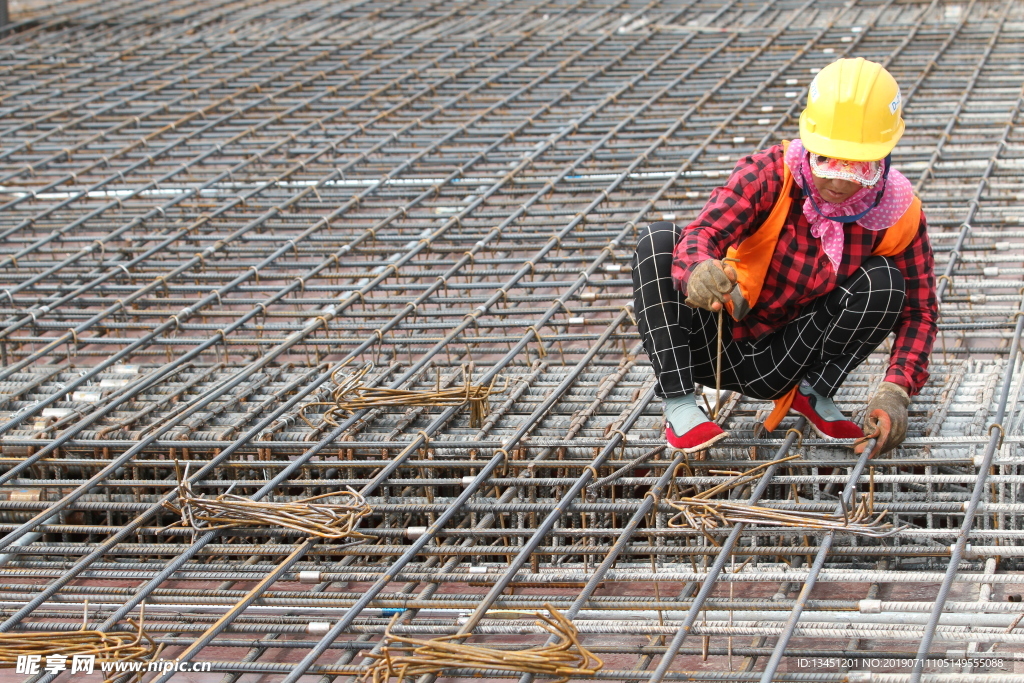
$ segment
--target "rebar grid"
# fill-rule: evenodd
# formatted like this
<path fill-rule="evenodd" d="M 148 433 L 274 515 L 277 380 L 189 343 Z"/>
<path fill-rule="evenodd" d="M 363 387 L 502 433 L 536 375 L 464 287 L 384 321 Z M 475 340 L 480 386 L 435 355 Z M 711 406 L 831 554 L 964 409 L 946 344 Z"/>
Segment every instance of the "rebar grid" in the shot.
<path fill-rule="evenodd" d="M 571 621 L 579 643 L 604 666 L 579 680 L 878 681 L 1024 681 L 1021 587 L 1024 556 L 1022 361 L 1024 245 L 1022 105 L 1024 6 L 1013 0 L 766 0 L 346 0 L 13 2 L 11 24 L 0 35 L 0 601 L 3 633 L 75 632 L 124 633 L 145 607 L 145 629 L 167 659 L 211 663 L 211 680 L 358 681 L 399 639 L 462 643 L 466 652 L 545 652 L 556 639 L 534 623 L 547 604 Z M 703 390 L 734 438 L 690 458 L 661 448 L 661 408 L 631 314 L 629 264 L 637 227 L 659 219 L 687 222 L 742 155 L 792 137 L 812 74 L 842 55 L 883 62 L 901 83 L 908 130 L 893 157 L 923 200 L 935 255 L 942 314 L 929 383 L 911 406 L 910 437 L 893 453 L 867 461 L 845 445 L 820 441 L 794 417 L 768 436 L 758 433 L 769 403 Z M 759 523 L 672 524 L 678 503 L 715 487 L 733 504 L 757 504 Z M 836 401 L 856 421 L 884 372 L 886 347 L 849 377 Z M 189 523 L 192 508 L 214 498 L 251 501 L 260 523 Z M 533 680 L 533 669 L 450 668 L 441 676 Z M 886 513 L 887 534 L 857 534 L 837 522 L 855 513 Z M 342 400 L 356 383 L 371 401 Z M 352 498 L 359 514 L 335 517 Z M 921 656 L 919 669 L 890 662 Z"/>

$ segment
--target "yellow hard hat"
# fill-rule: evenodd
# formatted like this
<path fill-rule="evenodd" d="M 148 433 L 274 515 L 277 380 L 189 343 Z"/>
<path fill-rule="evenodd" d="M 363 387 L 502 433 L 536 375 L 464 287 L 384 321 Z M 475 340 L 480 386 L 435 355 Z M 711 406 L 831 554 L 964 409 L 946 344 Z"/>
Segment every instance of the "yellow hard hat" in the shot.
<path fill-rule="evenodd" d="M 879 64 L 860 58 L 838 60 L 822 69 L 813 80 L 809 88 L 807 105 L 800 117 L 800 138 L 805 148 L 815 154 L 852 161 L 875 161 L 887 157 L 904 132 L 905 125 L 901 115 L 901 95 L 897 82 L 890 73 Z"/>

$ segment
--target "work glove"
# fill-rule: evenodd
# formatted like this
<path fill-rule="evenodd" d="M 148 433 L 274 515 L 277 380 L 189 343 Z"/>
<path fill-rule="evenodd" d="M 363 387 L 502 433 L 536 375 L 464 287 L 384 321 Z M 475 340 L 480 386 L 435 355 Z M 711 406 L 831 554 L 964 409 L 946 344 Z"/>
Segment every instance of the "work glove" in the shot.
<path fill-rule="evenodd" d="M 877 431 L 881 432 L 880 439 L 885 439 L 880 444 L 880 449 L 876 452 L 887 453 L 902 443 L 906 436 L 908 424 L 908 410 L 911 400 L 907 392 L 899 384 L 883 381 L 879 386 L 874 395 L 868 402 L 864 425 L 864 432 L 866 436 L 871 436 Z M 885 424 L 887 415 L 889 425 Z"/>
<path fill-rule="evenodd" d="M 687 297 L 685 301 L 688 305 L 714 312 L 720 311 L 735 286 L 737 277 L 735 269 L 728 265 L 723 266 L 721 261 L 714 259 L 708 259 L 700 263 L 693 269 L 687 284 Z"/>

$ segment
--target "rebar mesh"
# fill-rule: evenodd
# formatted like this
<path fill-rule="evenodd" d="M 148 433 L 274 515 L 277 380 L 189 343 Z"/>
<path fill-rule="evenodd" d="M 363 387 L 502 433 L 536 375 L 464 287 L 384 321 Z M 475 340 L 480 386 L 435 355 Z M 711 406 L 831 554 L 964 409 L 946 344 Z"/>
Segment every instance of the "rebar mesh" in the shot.
<path fill-rule="evenodd" d="M 581 644 L 604 664 L 593 680 L 907 681 L 915 674 L 894 660 L 927 651 L 926 680 L 1024 681 L 1024 633 L 1018 629 L 1024 530 L 1020 345 L 1024 306 L 1024 134 L 1022 128 L 1024 5 L 1014 0 L 765 0 L 269 0 L 12 2 L 12 25 L 0 29 L 0 532 L 0 633 L 77 631 L 122 632 L 145 604 L 146 630 L 168 659 L 211 663 L 210 680 L 358 681 L 379 658 L 386 633 L 421 640 L 456 635 L 490 650 L 540 648 L 550 641 L 534 616 L 548 604 L 572 621 Z M 688 221 L 743 155 L 793 136 L 808 82 L 821 67 L 848 54 L 882 62 L 901 83 L 908 131 L 892 157 L 923 200 L 935 255 L 942 314 L 930 381 L 911 407 L 910 435 L 902 448 L 864 464 L 847 445 L 819 441 L 793 417 L 767 438 L 756 431 L 770 403 L 704 392 L 734 437 L 695 457 L 661 450 L 661 407 L 632 316 L 629 265 L 637 228 L 654 220 Z M 357 527 L 366 538 L 325 539 L 282 526 L 187 528 L 180 526 L 179 471 L 195 496 L 284 504 L 351 489 L 369 508 Z M 868 496 L 894 532 L 878 538 L 809 526 L 680 527 L 671 504 L 773 460 L 745 485 L 723 495 L 768 509 L 833 519 Z M 492 390 L 485 411 L 477 401 L 333 409 L 338 380 L 366 364 L 362 385 L 382 395 Z M 856 420 L 883 373 L 886 347 L 847 380 L 836 400 Z M 464 667 L 442 676 L 531 679 L 531 675 Z"/>

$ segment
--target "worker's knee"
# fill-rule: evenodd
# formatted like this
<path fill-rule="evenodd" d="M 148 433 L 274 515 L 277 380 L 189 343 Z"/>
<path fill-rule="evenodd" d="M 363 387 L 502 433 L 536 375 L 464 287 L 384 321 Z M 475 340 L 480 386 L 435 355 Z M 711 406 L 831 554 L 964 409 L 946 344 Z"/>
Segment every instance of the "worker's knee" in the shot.
<path fill-rule="evenodd" d="M 865 310 L 879 312 L 898 312 L 902 310 L 906 295 L 906 285 L 903 275 L 890 258 L 883 256 L 873 256 L 866 261 L 852 279 L 849 289 L 850 296 L 849 306 L 856 308 L 858 301 Z"/>
<path fill-rule="evenodd" d="M 903 275 L 891 258 L 884 256 L 872 256 L 862 266 L 872 289 L 885 290 L 896 290 L 905 292 L 905 281 Z"/>
<path fill-rule="evenodd" d="M 671 254 L 674 250 L 680 231 L 676 225 L 668 221 L 658 221 L 639 229 L 636 251 L 636 259 L 642 259 L 646 257 L 667 253 Z"/>

